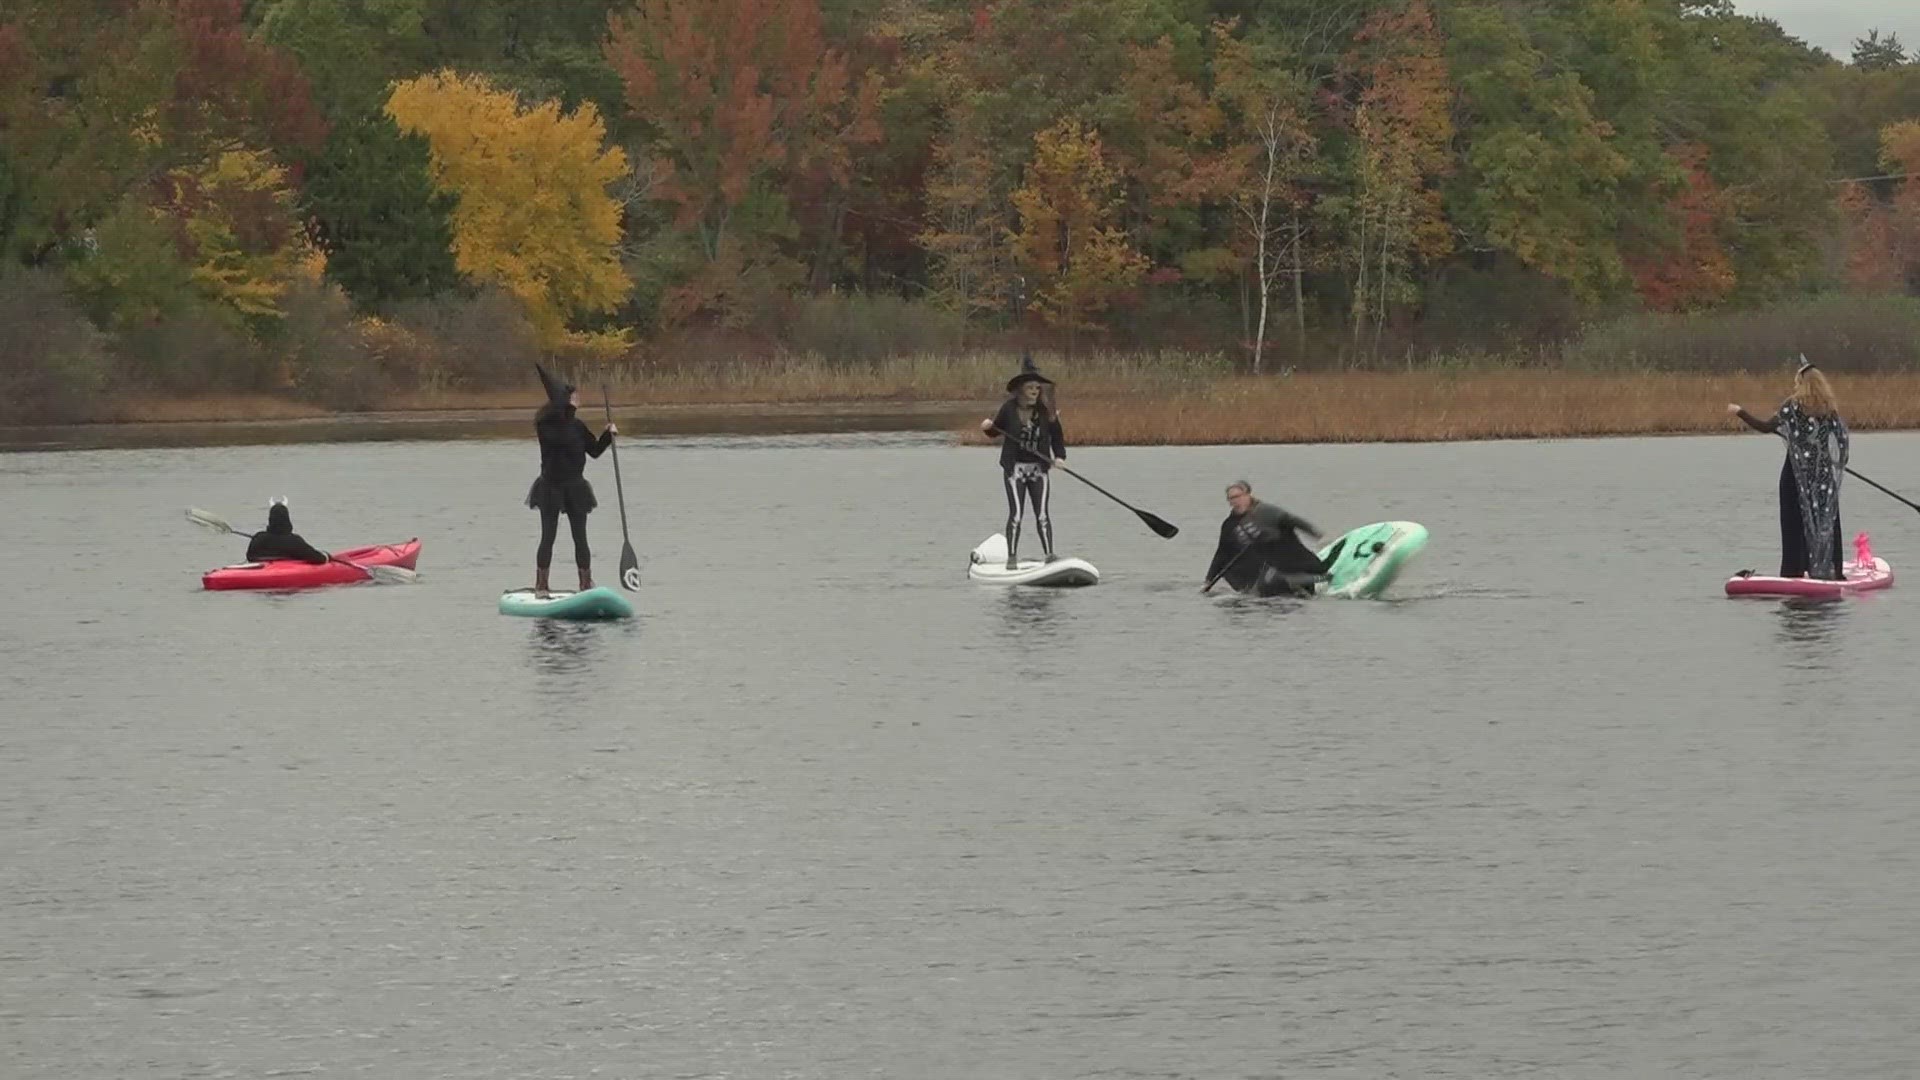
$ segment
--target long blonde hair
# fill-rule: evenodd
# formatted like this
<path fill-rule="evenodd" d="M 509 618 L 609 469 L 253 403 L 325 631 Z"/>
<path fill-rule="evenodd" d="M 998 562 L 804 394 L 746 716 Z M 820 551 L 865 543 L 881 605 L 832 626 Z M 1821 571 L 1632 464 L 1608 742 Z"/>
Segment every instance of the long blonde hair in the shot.
<path fill-rule="evenodd" d="M 1825 418 L 1837 417 L 1839 413 L 1837 399 L 1829 382 L 1818 368 L 1809 367 L 1796 373 L 1792 397 L 1809 415 Z"/>

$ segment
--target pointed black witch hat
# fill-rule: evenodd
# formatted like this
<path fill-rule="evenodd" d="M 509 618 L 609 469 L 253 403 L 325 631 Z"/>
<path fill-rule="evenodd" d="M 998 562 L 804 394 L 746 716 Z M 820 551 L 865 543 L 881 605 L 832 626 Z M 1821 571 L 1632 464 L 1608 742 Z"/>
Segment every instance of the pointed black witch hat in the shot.
<path fill-rule="evenodd" d="M 550 402 L 557 406 L 563 407 L 567 405 L 575 388 L 557 377 L 536 362 L 534 365 Z"/>
<path fill-rule="evenodd" d="M 1006 388 L 1009 393 L 1015 392 L 1024 384 L 1030 382 L 1037 382 L 1046 386 L 1054 385 L 1053 381 L 1040 374 L 1035 367 L 1030 352 L 1023 352 L 1021 372 L 1006 383 Z"/>

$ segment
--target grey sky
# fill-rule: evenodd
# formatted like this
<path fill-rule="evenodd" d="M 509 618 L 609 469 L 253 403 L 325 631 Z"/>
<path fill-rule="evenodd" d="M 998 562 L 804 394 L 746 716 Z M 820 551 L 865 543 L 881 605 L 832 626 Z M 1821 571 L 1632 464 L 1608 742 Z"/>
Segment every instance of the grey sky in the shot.
<path fill-rule="evenodd" d="M 1735 7 L 1743 13 L 1770 17 L 1781 24 L 1786 31 L 1845 60 L 1851 53 L 1853 41 L 1873 29 L 1896 33 L 1910 51 L 1920 44 L 1920 3 L 1915 0 L 1735 0 Z"/>

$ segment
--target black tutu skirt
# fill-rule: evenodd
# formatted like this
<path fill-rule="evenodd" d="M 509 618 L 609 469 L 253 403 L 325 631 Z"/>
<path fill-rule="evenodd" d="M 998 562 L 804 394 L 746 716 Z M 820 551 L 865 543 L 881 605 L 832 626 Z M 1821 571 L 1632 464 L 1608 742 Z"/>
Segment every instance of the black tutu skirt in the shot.
<path fill-rule="evenodd" d="M 597 506 L 597 501 L 590 483 L 583 477 L 557 483 L 551 482 L 542 476 L 533 481 L 526 498 L 526 505 L 533 510 L 554 510 L 569 515 L 591 513 Z"/>

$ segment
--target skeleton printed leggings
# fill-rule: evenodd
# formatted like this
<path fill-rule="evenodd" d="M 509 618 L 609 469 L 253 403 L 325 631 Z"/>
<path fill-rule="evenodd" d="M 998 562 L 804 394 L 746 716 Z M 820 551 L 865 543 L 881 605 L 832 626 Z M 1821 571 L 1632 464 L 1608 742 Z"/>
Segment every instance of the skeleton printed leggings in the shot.
<path fill-rule="evenodd" d="M 1020 532 L 1027 504 L 1031 504 L 1044 554 L 1053 555 L 1053 535 L 1050 518 L 1050 482 L 1048 472 L 1039 466 L 1016 466 L 1012 474 L 1003 476 L 1009 515 L 1006 530 L 1010 563 L 1016 560 Z"/>

